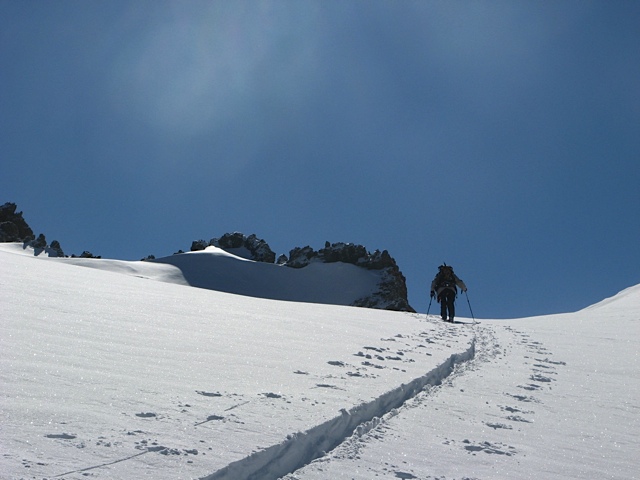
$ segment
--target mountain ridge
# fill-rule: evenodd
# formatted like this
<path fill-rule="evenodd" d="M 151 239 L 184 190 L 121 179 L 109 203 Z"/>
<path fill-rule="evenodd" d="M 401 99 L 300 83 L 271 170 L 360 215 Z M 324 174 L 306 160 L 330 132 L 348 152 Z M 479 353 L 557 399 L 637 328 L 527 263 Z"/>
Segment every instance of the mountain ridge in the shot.
<path fill-rule="evenodd" d="M 173 255 L 157 258 L 151 255 L 139 261 L 174 266 L 179 272 L 144 273 L 145 268 L 135 262 L 105 259 L 100 263 L 89 263 L 79 260 L 76 264 L 127 273 L 134 272 L 138 275 L 211 290 L 270 299 L 353 306 L 416 313 L 408 301 L 406 281 L 396 262 L 387 250 L 370 252 L 362 245 L 341 242 L 335 243 L 325 242 L 325 247 L 316 251 L 310 246 L 293 248 L 287 255 L 277 257 L 266 241 L 253 234 L 247 236 L 240 232 L 233 232 L 207 241 L 197 240 L 192 243 L 190 252 L 179 251 Z M 23 249 L 32 248 L 36 257 L 43 254 L 50 257 L 69 258 L 63 251 L 59 241 L 54 241 L 49 245 L 44 234 L 40 233 L 37 238 L 14 203 L 5 203 L 0 209 L 0 241 L 5 243 L 22 242 Z M 71 259 L 90 259 L 89 262 L 102 259 L 85 250 L 79 257 L 71 255 Z M 235 260 L 250 260 L 243 264 Z M 230 256 L 225 257 L 221 252 L 227 252 Z"/>

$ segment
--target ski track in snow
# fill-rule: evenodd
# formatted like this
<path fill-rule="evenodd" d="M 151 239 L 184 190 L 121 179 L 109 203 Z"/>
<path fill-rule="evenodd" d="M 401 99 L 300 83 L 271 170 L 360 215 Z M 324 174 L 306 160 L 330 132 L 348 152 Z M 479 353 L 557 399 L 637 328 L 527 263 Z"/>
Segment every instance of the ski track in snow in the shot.
<path fill-rule="evenodd" d="M 349 410 L 341 409 L 341 415 L 301 433 L 290 435 L 284 442 L 267 448 L 226 466 L 200 480 L 275 480 L 281 478 L 296 478 L 289 476 L 295 471 L 335 450 L 352 449 L 358 438 L 368 434 L 373 430 L 379 430 L 386 418 L 392 417 L 411 400 L 422 392 L 439 385 L 453 373 L 461 370 L 461 365 L 472 360 L 476 354 L 476 340 L 474 339 L 466 351 L 452 354 L 447 360 L 426 374 L 383 394 L 374 400 L 357 406 Z M 386 348 L 366 346 L 354 356 L 376 361 L 393 360 L 403 360 L 398 356 L 389 356 Z M 348 366 L 342 361 L 328 361 L 329 364 L 340 367 Z M 386 368 L 365 360 L 362 365 L 371 367 Z M 318 384 L 317 388 L 338 388 L 327 384 Z"/>
<path fill-rule="evenodd" d="M 360 438 L 372 432 L 379 432 L 384 423 L 418 395 L 443 382 L 453 373 L 461 371 L 461 365 L 473 359 L 476 354 L 476 341 L 472 340 L 466 350 L 451 354 L 446 360 L 424 375 L 391 390 L 368 402 L 340 411 L 339 415 L 304 432 L 291 432 L 282 443 L 261 449 L 242 459 L 235 461 L 211 474 L 201 478 L 205 480 L 241 480 L 258 479 L 265 480 L 283 478 L 317 459 L 327 458 L 328 452 L 354 449 Z M 451 337 L 460 334 L 455 330 L 470 328 L 464 325 L 443 325 L 441 321 L 415 314 L 414 316 L 422 322 L 434 323 L 440 328 L 416 333 L 409 337 L 398 334 L 395 338 L 381 339 L 380 345 L 366 345 L 352 355 L 352 360 L 328 360 L 327 364 L 346 372 L 345 376 L 334 376 L 334 380 L 349 378 L 375 378 L 378 370 L 390 368 L 402 370 L 402 362 L 416 362 L 411 356 L 420 355 L 431 356 L 426 347 L 440 343 L 448 344 Z M 52 432 L 43 437 L 60 443 L 68 448 L 75 448 L 83 451 L 93 443 L 98 447 L 121 451 L 124 445 L 132 442 L 136 453 L 126 454 L 97 463 L 87 465 L 53 475 L 48 478 L 77 478 L 91 476 L 99 470 L 151 455 L 156 454 L 174 458 L 195 456 L 205 453 L 197 448 L 175 448 L 168 446 L 159 438 L 154 438 L 149 429 L 131 429 L 125 433 L 125 438 L 101 436 L 93 442 L 74 433 Z M 244 424 L 232 411 L 259 399 L 249 399 L 244 395 L 220 391 L 194 390 L 195 397 L 223 401 L 229 406 L 221 410 L 222 415 L 208 415 L 192 422 L 195 427 L 218 422 Z M 148 422 L 171 420 L 176 413 L 193 416 L 192 403 L 178 402 L 175 406 L 175 412 L 133 411 L 127 416 Z M 331 382 L 332 376 L 317 377 L 323 381 L 310 388 L 346 390 Z M 266 400 L 290 402 L 279 393 L 265 392 L 259 396 Z M 23 459 L 24 468 L 30 469 L 48 465 Z M 311 373 L 298 370 L 293 374 L 306 375 Z"/>
<path fill-rule="evenodd" d="M 520 452 L 516 446 L 511 445 L 502 432 L 521 432 L 534 422 L 536 406 L 544 403 L 541 397 L 550 390 L 558 369 L 567 363 L 549 358 L 553 355 L 541 342 L 531 340 L 530 335 L 508 325 L 480 325 L 474 328 L 474 347 L 454 361 L 444 368 L 434 370 L 437 382 L 426 382 L 423 388 L 414 395 L 407 397 L 400 407 L 378 412 L 380 416 L 360 425 L 332 451 L 302 468 L 283 476 L 283 480 L 312 480 L 328 478 L 348 478 L 340 475 L 342 461 L 351 465 L 344 470 L 354 473 L 352 461 L 357 463 L 362 476 L 353 478 L 370 478 L 387 475 L 393 478 L 443 480 L 457 478 L 468 480 L 476 476 L 453 477 L 416 471 L 406 465 L 411 461 L 397 459 L 397 463 L 379 461 L 382 452 L 374 450 L 366 457 L 365 452 L 372 445 L 389 445 L 397 441 L 411 443 L 417 440 L 403 436 L 402 427 L 395 424 L 413 409 L 418 417 L 422 416 L 421 412 L 434 408 L 432 400 L 439 395 L 452 392 L 458 388 L 457 383 L 462 376 L 475 375 L 482 377 L 487 368 L 508 368 L 509 359 L 516 354 L 524 355 L 524 364 L 531 367 L 524 377 L 521 371 L 503 385 L 495 387 L 504 389 L 505 404 L 491 405 L 489 411 L 479 417 L 487 432 L 485 438 L 447 438 L 446 430 L 438 433 L 436 428 L 431 436 L 426 432 L 425 437 L 434 439 L 440 436 L 444 447 L 459 450 L 469 455 L 489 455 L 506 458 L 519 456 Z M 460 416 L 455 405 L 451 405 L 450 414 L 457 421 L 467 423 L 471 419 Z M 503 343 L 497 338 L 496 329 L 501 331 Z M 482 392 L 473 391 L 465 393 L 474 396 Z M 419 455 L 428 455 L 427 451 L 421 451 Z M 508 340 L 504 341 L 505 333 Z"/>
<path fill-rule="evenodd" d="M 200 440 L 200 445 L 172 444 L 153 427 L 156 422 L 184 423 L 186 418 L 192 418 L 191 425 L 198 428 L 205 428 L 209 425 L 228 423 L 244 426 L 245 422 L 241 414 L 236 415 L 236 409 L 242 410 L 242 406 L 263 401 L 292 403 L 293 398 L 271 391 L 265 391 L 256 397 L 225 391 L 194 389 L 191 401 L 176 401 L 172 407 L 159 410 L 134 410 L 120 414 L 136 421 L 129 430 L 106 432 L 92 439 L 87 433 L 74 431 L 61 422 L 58 431 L 53 428 L 42 436 L 68 451 L 77 450 L 82 457 L 91 451 L 94 456 L 94 462 L 76 462 L 77 466 L 46 475 L 37 475 L 43 468 L 50 469 L 54 464 L 51 457 L 39 461 L 23 457 L 22 464 L 31 474 L 27 478 L 81 478 L 108 475 L 112 468 L 132 462 L 155 465 L 155 455 L 162 455 L 167 461 L 192 463 L 201 456 L 213 453 L 209 441 Z M 290 432 L 282 443 L 267 447 L 217 470 L 202 479 L 276 479 L 286 476 L 314 460 L 322 457 L 353 436 L 361 436 L 380 425 L 383 417 L 391 415 L 427 387 L 439 384 L 463 362 L 469 361 L 475 354 L 474 342 L 466 340 L 467 349 L 450 355 L 445 361 L 424 375 L 398 386 L 374 399 L 349 409 L 343 408 L 336 417 L 302 432 Z M 419 329 L 410 335 L 397 334 L 394 338 L 380 338 L 378 343 L 363 346 L 352 353 L 350 358 L 335 360 L 327 359 L 326 363 L 341 373 L 334 375 L 319 375 L 299 370 L 291 372 L 296 375 L 308 376 L 317 389 L 347 391 L 349 382 L 377 378 L 379 372 L 386 369 L 405 371 L 402 364 L 414 364 L 418 357 L 431 357 L 430 347 L 443 347 L 454 353 L 450 345 L 466 326 L 453 326 L 415 314 L 415 318 L 437 328 Z M 219 413 L 201 416 L 202 408 L 197 403 L 198 398 L 204 401 L 215 401 L 219 406 Z"/>

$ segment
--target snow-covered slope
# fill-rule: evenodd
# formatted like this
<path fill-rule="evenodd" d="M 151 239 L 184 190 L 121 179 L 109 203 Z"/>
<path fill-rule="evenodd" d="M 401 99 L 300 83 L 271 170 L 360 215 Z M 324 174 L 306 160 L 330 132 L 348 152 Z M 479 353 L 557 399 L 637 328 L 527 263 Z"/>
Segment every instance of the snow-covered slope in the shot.
<path fill-rule="evenodd" d="M 385 418 L 375 435 L 351 438 L 324 458 L 286 477 L 291 480 L 392 478 L 421 479 L 609 479 L 624 480 L 640 478 L 638 455 L 640 440 L 640 286 L 634 286 L 592 308 L 575 313 L 504 321 L 485 321 L 475 327 L 476 355 L 472 360 L 461 365 L 438 387 L 428 389 Z"/>
<path fill-rule="evenodd" d="M 381 272 L 368 270 L 344 263 L 312 263 L 301 270 L 270 263 L 256 262 L 239 257 L 211 245 L 204 250 L 166 257 L 152 261 L 175 266 L 181 271 L 189 285 L 218 291 L 269 299 L 341 305 L 350 305 L 356 300 L 372 294 L 380 281 Z"/>
<path fill-rule="evenodd" d="M 288 268 L 277 264 L 251 261 L 214 246 L 209 246 L 204 250 L 184 253 L 146 261 L 130 261 L 78 258 L 54 258 L 50 260 L 173 283 L 230 293 L 268 299 L 340 305 L 351 305 L 354 301 L 371 295 L 376 291 L 381 280 L 382 271 L 362 269 L 347 263 L 312 263 L 303 269 Z M 31 248 L 25 249 L 22 244 L 14 243 L 1 246 L 5 251 L 33 256 L 34 252 Z M 47 258 L 44 251 L 40 256 Z"/>
<path fill-rule="evenodd" d="M 87 260 L 100 268 L 79 268 L 70 261 L 35 257 L 9 245 L 0 245 L 0 478 L 211 479 L 449 478 L 637 478 L 640 400 L 640 287 L 634 287 L 607 302 L 573 314 L 525 319 L 449 325 L 421 315 L 340 306 L 268 300 L 184 286 L 199 273 L 164 264 Z"/>

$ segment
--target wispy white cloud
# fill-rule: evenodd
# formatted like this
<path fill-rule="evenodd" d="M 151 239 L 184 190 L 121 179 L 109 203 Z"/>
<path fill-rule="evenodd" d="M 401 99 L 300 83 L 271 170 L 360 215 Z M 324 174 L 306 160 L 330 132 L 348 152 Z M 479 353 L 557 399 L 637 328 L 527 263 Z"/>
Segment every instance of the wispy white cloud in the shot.
<path fill-rule="evenodd" d="M 111 93 L 121 107 L 123 116 L 132 113 L 161 132 L 179 136 L 192 137 L 255 112 L 265 100 L 261 97 L 270 93 L 282 99 L 296 93 L 304 83 L 301 74 L 310 70 L 307 43 L 312 40 L 302 30 L 313 23 L 309 9 L 297 7 L 290 10 L 273 3 L 240 3 L 232 7 L 224 3 L 189 5 L 166 5 L 154 13 L 152 21 L 141 21 L 141 31 L 121 43 L 121 47 L 113 59 L 110 82 Z"/>

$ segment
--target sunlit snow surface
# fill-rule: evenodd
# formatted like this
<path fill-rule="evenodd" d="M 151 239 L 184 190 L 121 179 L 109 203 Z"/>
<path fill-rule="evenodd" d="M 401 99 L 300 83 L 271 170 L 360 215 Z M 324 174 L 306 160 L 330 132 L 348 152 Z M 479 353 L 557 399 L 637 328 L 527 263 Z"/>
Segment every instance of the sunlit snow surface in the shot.
<path fill-rule="evenodd" d="M 637 458 L 640 436 L 640 287 L 634 287 L 587 309 L 572 314 L 502 321 L 483 320 L 474 326 L 468 318 L 453 326 L 423 315 L 254 298 L 187 286 L 187 277 L 202 274 L 159 263 L 45 258 L 14 244 L 0 244 L 0 479 L 135 479 L 246 478 L 331 479 L 459 479 L 640 478 Z M 298 293 L 285 283 L 283 296 Z M 227 268 L 249 262 L 232 259 Z M 235 270 L 227 278 L 245 278 Z"/>

